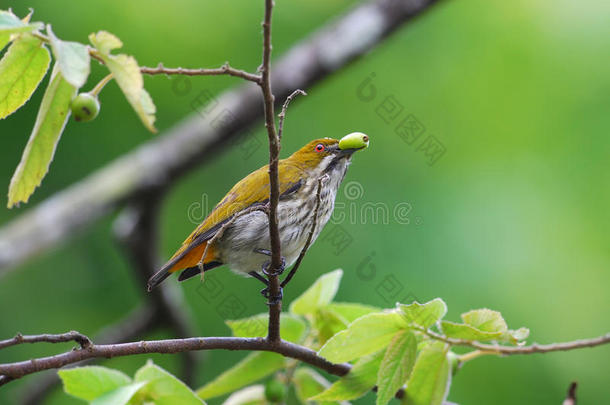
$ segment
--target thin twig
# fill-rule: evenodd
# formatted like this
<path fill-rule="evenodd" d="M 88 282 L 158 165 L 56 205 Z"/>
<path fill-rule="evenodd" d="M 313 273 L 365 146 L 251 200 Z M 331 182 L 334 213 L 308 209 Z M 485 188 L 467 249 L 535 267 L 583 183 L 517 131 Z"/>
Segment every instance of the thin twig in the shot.
<path fill-rule="evenodd" d="M 282 107 L 281 111 L 279 115 L 278 134 L 279 141 L 281 142 L 282 137 L 283 133 L 283 129 L 287 108 L 290 103 L 296 96 L 300 94 L 306 96 L 307 94 L 306 92 L 300 89 L 297 89 L 290 94 L 286 99 Z"/>
<path fill-rule="evenodd" d="M 51 356 L 7 364 L 0 364 L 0 376 L 16 379 L 27 375 L 45 370 L 58 368 L 88 359 L 119 357 L 150 353 L 159 353 L 163 354 L 216 349 L 247 351 L 265 351 L 278 353 L 291 358 L 297 359 L 335 375 L 341 376 L 347 374 L 352 367 L 348 364 L 338 364 L 332 363 L 317 355 L 315 351 L 305 347 L 282 340 L 274 341 L 264 338 L 214 337 L 206 337 L 204 338 L 193 338 L 145 341 L 115 344 L 101 345 L 92 344 L 85 349 L 79 349 Z"/>
<path fill-rule="evenodd" d="M 595 338 L 574 340 L 574 341 L 540 345 L 535 343 L 527 346 L 507 346 L 481 343 L 474 341 L 451 338 L 447 337 L 429 330 L 417 329 L 434 339 L 442 341 L 454 346 L 464 346 L 474 348 L 478 350 L 477 354 L 469 356 L 473 358 L 483 355 L 513 355 L 526 354 L 545 353 L 559 351 L 566 351 L 583 348 L 593 347 L 610 343 L 610 333 Z"/>
<path fill-rule="evenodd" d="M 305 255 L 309 248 L 315 232 L 318 217 L 319 213 L 319 209 L 321 201 L 321 191 L 322 183 L 327 176 L 318 179 L 318 185 L 316 195 L 316 204 L 313 217 L 312 223 L 306 242 L 290 272 L 282 282 L 281 285 L 282 288 L 286 286 L 290 281 L 296 273 Z"/>
<path fill-rule="evenodd" d="M 23 335 L 19 334 L 12 338 L 0 341 L 0 349 L 16 345 L 27 343 L 38 343 L 42 342 L 51 343 L 61 343 L 73 341 L 79 344 L 84 350 L 91 345 L 91 342 L 87 336 L 75 331 L 71 331 L 66 333 L 60 334 Z"/>
<path fill-rule="evenodd" d="M 227 75 L 237 77 L 260 84 L 261 80 L 261 75 L 247 72 L 243 70 L 232 68 L 227 61 L 225 64 L 218 68 L 205 68 L 189 69 L 180 67 L 176 68 L 166 68 L 161 63 L 156 67 L 140 67 L 141 74 L 154 75 L 174 75 L 197 76 L 206 76 Z"/>
<path fill-rule="evenodd" d="M 279 198 L 279 177 L 278 170 L 280 147 L 280 142 L 276 132 L 274 116 L 274 96 L 272 92 L 270 77 L 270 63 L 272 46 L 271 41 L 271 27 L 273 4 L 273 0 L 265 0 L 265 12 L 263 24 L 263 59 L 261 67 L 261 81 L 260 86 L 263 94 L 264 104 L 265 125 L 267 130 L 269 142 L 269 179 L 270 186 L 269 209 L 269 225 L 271 256 L 270 266 L 267 271 L 269 294 L 268 304 L 269 310 L 268 340 L 273 342 L 280 341 L 280 317 L 282 302 L 279 298 L 281 289 L 278 276 L 282 265 L 281 246 L 278 224 L 277 209 Z"/>

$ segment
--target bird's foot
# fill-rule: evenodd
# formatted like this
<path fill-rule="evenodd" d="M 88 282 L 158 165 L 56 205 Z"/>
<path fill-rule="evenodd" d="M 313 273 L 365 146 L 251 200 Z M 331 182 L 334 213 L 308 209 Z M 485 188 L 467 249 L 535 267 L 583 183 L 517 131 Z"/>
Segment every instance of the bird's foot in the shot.
<path fill-rule="evenodd" d="M 268 301 L 268 305 L 273 305 L 278 303 L 282 301 L 283 295 L 283 290 L 280 286 L 279 290 L 279 294 L 275 296 L 271 296 L 270 292 L 269 287 L 267 287 L 262 290 L 261 289 L 261 293 Z"/>
<path fill-rule="evenodd" d="M 262 266 L 262 270 L 265 275 L 270 276 L 277 276 L 282 275 L 284 271 L 286 266 L 286 262 L 284 257 L 282 255 L 281 259 L 281 263 L 279 268 L 277 269 L 271 269 L 271 261 L 269 261 L 265 262 Z"/>
<path fill-rule="evenodd" d="M 276 275 L 276 276 L 280 275 L 284 272 L 286 265 L 286 261 L 284 256 L 282 256 L 281 259 L 281 264 L 280 268 L 272 272 L 269 268 L 270 268 L 270 261 L 265 262 L 262 267 L 263 271 L 263 273 L 267 275 L 267 276 L 272 275 Z M 271 251 L 267 249 L 258 248 L 253 250 L 255 253 L 259 253 L 267 256 L 271 256 L 272 252 Z"/>

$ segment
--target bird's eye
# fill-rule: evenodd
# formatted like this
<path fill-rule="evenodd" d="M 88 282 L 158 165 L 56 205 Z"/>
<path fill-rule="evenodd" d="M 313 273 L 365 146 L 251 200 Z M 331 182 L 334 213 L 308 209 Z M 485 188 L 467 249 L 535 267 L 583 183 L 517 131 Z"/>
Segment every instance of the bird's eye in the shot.
<path fill-rule="evenodd" d="M 316 145 L 315 150 L 316 152 L 320 152 L 324 151 L 325 147 L 322 143 Z"/>

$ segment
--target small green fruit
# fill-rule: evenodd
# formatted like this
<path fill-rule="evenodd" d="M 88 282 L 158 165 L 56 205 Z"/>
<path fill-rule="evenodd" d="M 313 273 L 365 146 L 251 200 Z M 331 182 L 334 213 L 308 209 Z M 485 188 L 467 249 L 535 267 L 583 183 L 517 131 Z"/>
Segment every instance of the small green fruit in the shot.
<path fill-rule="evenodd" d="M 266 399 L 272 403 L 279 403 L 284 401 L 286 397 L 286 386 L 280 381 L 276 379 L 269 379 L 265 385 L 265 395 Z"/>
<path fill-rule="evenodd" d="M 348 149 L 363 149 L 369 146 L 369 138 L 366 134 L 359 132 L 354 132 L 343 137 L 339 142 L 339 149 L 343 150 Z"/>
<path fill-rule="evenodd" d="M 71 110 L 74 116 L 74 119 L 78 122 L 87 122 L 92 120 L 96 118 L 98 114 L 100 109 L 100 105 L 99 101 L 96 96 L 94 96 L 89 93 L 81 93 L 74 98 L 71 103 Z"/>

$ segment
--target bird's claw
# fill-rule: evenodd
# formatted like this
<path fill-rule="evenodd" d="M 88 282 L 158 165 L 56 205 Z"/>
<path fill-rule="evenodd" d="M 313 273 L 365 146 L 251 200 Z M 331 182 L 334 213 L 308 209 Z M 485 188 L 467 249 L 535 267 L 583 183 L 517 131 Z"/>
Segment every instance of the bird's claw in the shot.
<path fill-rule="evenodd" d="M 282 300 L 283 296 L 283 290 L 280 286 L 279 290 L 279 294 L 276 296 L 271 296 L 270 291 L 268 286 L 260 291 L 263 296 L 268 300 L 268 305 L 273 305 L 278 303 Z"/>
<path fill-rule="evenodd" d="M 269 261 L 265 262 L 262 266 L 262 270 L 265 275 L 270 276 L 277 276 L 282 275 L 284 271 L 286 266 L 286 261 L 284 257 L 282 255 L 281 260 L 281 264 L 279 268 L 277 269 L 272 270 L 270 269 L 271 265 L 271 261 Z"/>

